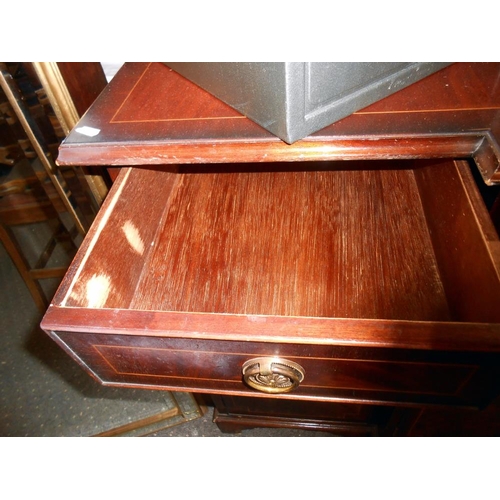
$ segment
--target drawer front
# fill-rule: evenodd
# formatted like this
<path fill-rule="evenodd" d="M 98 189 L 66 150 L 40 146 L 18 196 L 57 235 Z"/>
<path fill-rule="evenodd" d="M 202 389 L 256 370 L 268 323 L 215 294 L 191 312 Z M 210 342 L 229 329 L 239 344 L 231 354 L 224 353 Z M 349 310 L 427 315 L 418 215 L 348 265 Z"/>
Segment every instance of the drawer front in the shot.
<path fill-rule="evenodd" d="M 481 404 L 488 386 L 488 380 L 493 377 L 491 356 L 470 354 L 330 346 L 167 338 L 125 335 L 107 335 L 59 332 L 51 334 L 71 355 L 77 359 L 103 383 L 123 386 L 160 388 L 219 394 L 257 396 L 270 396 L 244 383 L 242 371 L 243 365 L 251 359 L 277 357 L 300 366 L 304 372 L 304 378 L 297 387 L 285 394 L 271 394 L 272 397 L 326 401 L 378 402 L 388 404 L 451 404 L 474 406 Z"/>

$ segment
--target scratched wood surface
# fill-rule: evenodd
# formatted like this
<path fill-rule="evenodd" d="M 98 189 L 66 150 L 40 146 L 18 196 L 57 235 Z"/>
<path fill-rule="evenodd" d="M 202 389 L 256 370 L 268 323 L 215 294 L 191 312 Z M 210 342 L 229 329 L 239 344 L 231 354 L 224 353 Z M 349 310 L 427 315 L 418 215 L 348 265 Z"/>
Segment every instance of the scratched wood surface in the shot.
<path fill-rule="evenodd" d="M 203 167 L 183 167 L 177 172 L 133 168 L 122 175 L 54 302 L 67 306 L 142 310 L 322 317 L 444 321 L 455 319 L 470 321 L 500 320 L 494 297 L 500 296 L 498 274 L 482 231 L 475 218 L 454 162 L 415 168 L 410 162 L 400 162 L 395 169 L 366 168 L 366 164 L 350 163 L 352 170 L 329 170 L 322 162 L 317 169 L 284 168 L 273 172 L 257 166 L 225 168 L 219 172 Z M 466 220 L 457 225 L 454 209 L 444 213 L 450 196 Z M 432 171 L 443 177 L 437 183 Z M 455 171 L 455 182 L 448 181 Z"/>
<path fill-rule="evenodd" d="M 447 307 L 423 214 L 419 207 L 418 193 L 412 171 L 392 171 L 362 170 L 345 172 L 328 171 L 205 173 L 187 173 L 180 176 L 155 246 L 135 295 L 131 308 L 251 314 L 412 319 L 447 319 Z M 403 244 L 410 231 L 417 243 L 411 246 Z"/>

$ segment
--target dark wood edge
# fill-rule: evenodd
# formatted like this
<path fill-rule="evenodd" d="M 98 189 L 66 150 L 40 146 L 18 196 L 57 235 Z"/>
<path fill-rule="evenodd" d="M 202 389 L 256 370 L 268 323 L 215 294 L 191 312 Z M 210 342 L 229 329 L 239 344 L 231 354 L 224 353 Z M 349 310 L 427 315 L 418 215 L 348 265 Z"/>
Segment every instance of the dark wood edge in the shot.
<path fill-rule="evenodd" d="M 285 417 L 268 416 L 264 415 L 260 416 L 255 416 L 236 414 L 224 414 L 214 409 L 214 416 L 213 420 L 222 432 L 229 433 L 237 433 L 243 430 L 257 427 L 299 429 L 310 431 L 319 431 L 337 434 L 355 436 L 377 436 L 379 431 L 376 425 L 351 422 L 332 421 Z"/>
<path fill-rule="evenodd" d="M 500 183 L 500 147 L 492 133 L 489 131 L 484 134 L 478 148 L 473 152 L 472 156 L 485 182 L 489 185 Z"/>
<path fill-rule="evenodd" d="M 326 141 L 312 139 L 301 141 L 291 146 L 283 143 L 255 142 L 240 142 L 236 148 L 233 142 L 199 142 L 195 145 L 168 143 L 149 144 L 147 149 L 142 145 L 129 144 L 125 152 L 122 146 L 115 144 L 90 145 L 82 149 L 70 146 L 61 149 L 57 162 L 60 166 L 128 166 L 143 167 L 151 165 L 236 163 L 255 163 L 352 160 L 460 158 L 472 158 L 476 163 L 486 183 L 491 184 L 500 183 L 500 148 L 489 131 L 482 134 L 468 134 L 452 136 L 427 136 L 407 138 L 401 137 L 379 137 L 344 139 L 346 138 L 330 138 Z M 69 160 L 65 158 L 69 151 Z"/>
<path fill-rule="evenodd" d="M 86 333 L 113 334 L 140 336 L 147 332 L 147 336 L 240 341 L 250 338 L 256 342 L 305 344 L 438 350 L 488 352 L 500 352 L 500 324 L 410 321 L 398 320 L 320 318 L 241 315 L 130 310 L 114 309 L 96 309 L 61 307 L 50 305 L 40 325 L 47 332 L 60 331 Z"/>
<path fill-rule="evenodd" d="M 236 146 L 234 141 L 200 141 L 192 144 L 170 143 L 149 143 L 146 148 L 143 144 L 127 144 L 127 148 L 115 143 L 88 144 L 84 147 L 67 145 L 61 148 L 57 163 L 61 165 L 76 166 L 80 165 L 99 166 L 135 166 L 181 164 L 274 162 L 289 161 L 308 161 L 390 159 L 463 158 L 472 157 L 485 144 L 484 133 L 447 136 L 393 137 L 378 136 L 345 138 L 346 137 L 311 138 L 289 145 L 282 142 L 257 141 L 239 142 Z M 70 158 L 66 161 L 66 151 Z"/>

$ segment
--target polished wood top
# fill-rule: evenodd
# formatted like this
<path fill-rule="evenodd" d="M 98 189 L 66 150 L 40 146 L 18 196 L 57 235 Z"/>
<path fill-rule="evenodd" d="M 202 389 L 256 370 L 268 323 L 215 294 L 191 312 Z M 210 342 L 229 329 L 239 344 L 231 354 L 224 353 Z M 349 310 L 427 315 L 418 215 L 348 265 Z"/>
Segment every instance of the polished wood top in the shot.
<path fill-rule="evenodd" d="M 58 163 L 62 165 L 143 165 L 160 164 L 254 162 L 402 158 L 473 157 L 487 181 L 500 181 L 499 157 L 500 115 L 500 63 L 456 63 L 308 137 L 289 145 L 161 63 L 126 63 L 61 146 Z M 81 133 L 81 127 L 90 127 L 99 131 L 94 137 Z"/>

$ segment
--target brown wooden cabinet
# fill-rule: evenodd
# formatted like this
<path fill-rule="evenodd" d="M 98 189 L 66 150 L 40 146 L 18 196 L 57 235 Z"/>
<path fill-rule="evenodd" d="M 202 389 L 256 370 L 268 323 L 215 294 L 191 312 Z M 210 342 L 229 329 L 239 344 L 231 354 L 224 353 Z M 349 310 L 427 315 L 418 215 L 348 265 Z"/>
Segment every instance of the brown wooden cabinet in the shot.
<path fill-rule="evenodd" d="M 118 165 L 124 167 L 43 320 L 41 327 L 90 373 L 103 384 L 186 391 L 210 395 L 216 407 L 216 421 L 224 431 L 256 425 L 314 428 L 349 435 L 406 435 L 425 428 L 426 412 L 482 413 L 500 392 L 500 243 L 471 173 L 471 163 L 476 162 L 487 184 L 499 180 L 497 136 L 500 98 L 496 89 L 500 64 L 455 64 L 293 145 L 286 144 L 161 64 L 126 64 L 60 148 L 59 163 L 75 165 Z"/>

